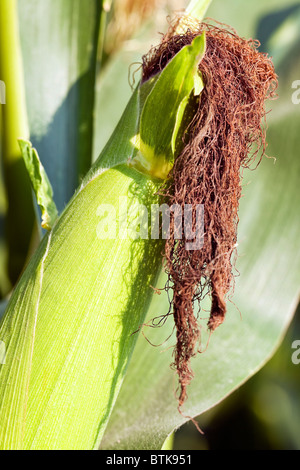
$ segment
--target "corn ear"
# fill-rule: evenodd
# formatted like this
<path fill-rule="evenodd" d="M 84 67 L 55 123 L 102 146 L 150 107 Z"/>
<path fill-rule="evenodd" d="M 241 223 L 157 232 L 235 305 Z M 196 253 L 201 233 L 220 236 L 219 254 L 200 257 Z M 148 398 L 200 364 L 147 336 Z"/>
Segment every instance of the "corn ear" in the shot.
<path fill-rule="evenodd" d="M 98 447 L 119 390 L 137 338 L 136 331 L 143 321 L 151 299 L 156 278 L 161 268 L 163 241 L 151 238 L 148 220 L 152 204 L 159 204 L 157 191 L 161 182 L 127 165 L 136 157 L 138 151 L 132 143 L 132 137 L 139 132 L 143 110 L 160 79 L 138 86 L 115 132 L 103 152 L 62 214 L 54 223 L 52 230 L 46 234 L 15 289 L 0 325 L 0 338 L 6 346 L 6 362 L 0 366 L 0 445 L 2 449 L 92 449 Z M 169 110 L 176 118 L 173 125 L 179 127 L 177 109 L 181 102 L 192 93 L 195 87 L 195 68 L 200 60 L 203 44 L 197 40 L 188 49 L 195 48 L 192 61 L 186 61 L 183 68 L 178 57 L 185 55 L 185 47 L 175 57 L 179 67 L 174 69 L 172 61 L 166 66 L 172 68 L 172 73 L 186 78 L 189 84 L 179 101 L 173 100 L 174 109 Z M 171 143 L 162 135 L 150 141 L 154 151 L 158 148 L 162 154 L 170 148 Z M 159 83 L 159 92 L 164 99 L 166 94 L 175 97 L 169 75 L 165 74 L 167 78 Z M 130 216 L 134 221 L 134 229 L 127 229 Z M 152 125 L 147 116 L 153 109 L 149 107 L 143 118 Z M 28 152 L 28 143 L 23 144 L 23 150 Z M 162 111 L 159 119 L 166 120 Z M 172 139 L 173 130 L 169 134 Z"/>

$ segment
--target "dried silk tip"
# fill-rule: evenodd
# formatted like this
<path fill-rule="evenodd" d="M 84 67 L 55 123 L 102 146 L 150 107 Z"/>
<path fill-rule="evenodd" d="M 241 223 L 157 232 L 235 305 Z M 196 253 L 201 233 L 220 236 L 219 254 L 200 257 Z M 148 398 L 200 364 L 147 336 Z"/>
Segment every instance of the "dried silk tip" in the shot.
<path fill-rule="evenodd" d="M 143 82 L 163 69 L 172 57 L 184 46 L 191 43 L 196 36 L 206 32 L 206 52 L 199 66 L 205 85 L 186 133 L 183 150 L 176 160 L 161 193 L 170 206 L 174 204 L 184 208 L 184 204 L 190 204 L 194 209 L 199 204 L 204 205 L 204 244 L 200 250 L 186 250 L 186 240 L 184 236 L 179 241 L 175 236 L 174 218 L 171 224 L 170 237 L 166 242 L 164 255 L 169 287 L 173 290 L 172 310 L 176 327 L 177 341 L 174 351 L 174 367 L 178 374 L 180 390 L 178 400 L 180 409 L 187 396 L 187 387 L 193 376 L 190 361 L 199 348 L 200 328 L 195 307 L 200 304 L 207 289 L 211 297 L 211 308 L 208 327 L 211 332 L 225 320 L 227 295 L 233 291 L 232 256 L 236 248 L 239 200 L 241 195 L 241 170 L 250 166 L 253 161 L 260 162 L 265 152 L 265 126 L 261 124 L 265 114 L 265 99 L 276 98 L 277 79 L 271 59 L 265 54 L 258 51 L 259 42 L 242 38 L 226 26 L 201 23 L 194 25 L 183 34 L 177 34 L 173 25 L 159 46 L 153 49 L 143 59 Z"/>

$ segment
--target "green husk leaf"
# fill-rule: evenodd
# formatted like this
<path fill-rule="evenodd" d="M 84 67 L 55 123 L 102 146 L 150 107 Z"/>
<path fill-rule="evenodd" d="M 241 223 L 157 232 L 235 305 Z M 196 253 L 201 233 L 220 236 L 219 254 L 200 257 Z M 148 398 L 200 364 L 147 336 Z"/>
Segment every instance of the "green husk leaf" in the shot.
<path fill-rule="evenodd" d="M 1 414 L 1 449 L 92 449 L 101 437 L 126 369 L 137 335 L 133 335 L 140 323 L 152 293 L 151 286 L 154 282 L 160 263 L 160 241 L 123 239 L 119 236 L 114 239 L 101 238 L 101 213 L 98 206 L 109 205 L 119 215 L 119 197 L 127 198 L 128 212 L 135 209 L 137 202 L 147 206 L 151 202 L 156 202 L 155 187 L 148 178 L 124 166 L 119 166 L 104 172 L 89 183 L 78 194 L 50 233 L 45 238 L 22 278 L 11 300 L 1 325 L 0 335 L 7 347 L 6 364 L 0 366 Z"/>
<path fill-rule="evenodd" d="M 146 101 L 142 111 L 139 132 L 132 141 L 139 151 L 131 163 L 137 169 L 160 179 L 166 179 L 169 172 L 173 165 L 177 149 L 176 144 L 184 113 L 189 97 L 194 89 L 194 96 L 201 94 L 204 85 L 198 71 L 198 66 L 205 52 L 205 32 L 201 36 L 197 36 L 190 45 L 184 46 L 161 73 Z"/>
<path fill-rule="evenodd" d="M 38 204 L 41 210 L 42 218 L 42 222 L 41 224 L 44 229 L 51 230 L 57 217 L 58 213 L 53 198 L 53 190 L 44 168 L 40 160 L 37 152 L 29 141 L 19 140 L 19 143 L 22 154 L 32 185 Z"/>
<path fill-rule="evenodd" d="M 173 449 L 175 433 L 173 432 L 167 437 L 161 448 L 163 450 L 171 450 Z"/>
<path fill-rule="evenodd" d="M 189 4 L 186 9 L 186 14 L 195 18 L 201 21 L 205 15 L 207 10 L 212 2 L 212 0 L 191 0 Z"/>

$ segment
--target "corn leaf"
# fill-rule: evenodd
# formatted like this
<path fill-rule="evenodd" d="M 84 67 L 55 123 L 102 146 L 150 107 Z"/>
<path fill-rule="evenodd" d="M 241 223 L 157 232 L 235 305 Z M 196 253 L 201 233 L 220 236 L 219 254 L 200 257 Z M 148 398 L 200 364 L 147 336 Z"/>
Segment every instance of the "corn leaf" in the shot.
<path fill-rule="evenodd" d="M 33 148 L 30 142 L 22 140 L 19 140 L 19 144 L 21 149 L 23 158 L 30 178 L 37 201 L 42 213 L 42 227 L 50 231 L 57 217 L 57 211 L 56 206 L 53 200 L 53 194 L 52 187 L 43 166 L 40 161 L 37 151 Z"/>
<path fill-rule="evenodd" d="M 93 0 L 43 0 L 18 0 L 20 32 L 23 57 L 30 136 L 30 140 L 40 156 L 54 191 L 54 199 L 59 211 L 63 209 L 74 193 L 81 179 L 89 169 L 91 164 L 93 129 L 93 114 L 97 43 L 103 1 Z M 19 135 L 20 139 L 28 136 Z"/>
<path fill-rule="evenodd" d="M 18 32 L 19 27 L 17 13 L 17 0 L 3 0 L 0 4 L 0 67 L 1 87 L 5 86 L 5 103 L 0 104 L 0 141 L 1 175 L 3 179 L 2 200 L 1 209 L 3 220 L 0 226 L 3 236 L 0 249 L 1 262 L 0 287 L 3 295 L 7 294 L 18 279 L 27 259 L 32 238 L 35 227 L 35 214 L 30 183 L 18 144 L 17 138 L 28 138 L 28 128 L 21 49 L 20 40 Z"/>

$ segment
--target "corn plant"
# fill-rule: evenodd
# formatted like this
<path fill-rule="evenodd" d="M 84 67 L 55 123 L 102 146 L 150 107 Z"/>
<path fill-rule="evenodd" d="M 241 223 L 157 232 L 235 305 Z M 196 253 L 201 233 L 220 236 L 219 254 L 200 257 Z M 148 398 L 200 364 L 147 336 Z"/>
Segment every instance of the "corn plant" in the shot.
<path fill-rule="evenodd" d="M 120 60 L 125 51 L 105 52 L 105 37 L 109 32 L 109 6 L 117 11 L 116 3 L 92 0 L 44 1 L 43 6 L 36 0 L 0 0 L 0 78 L 6 85 L 6 103 L 1 105 L 1 150 L 4 186 L 3 207 L 7 228 L 3 235 L 1 286 L 5 308 L 0 326 L 0 344 L 5 346 L 5 358 L 0 366 L 0 443 L 2 449 L 104 449 L 160 449 L 169 435 L 181 424 L 211 408 L 262 367 L 278 346 L 297 306 L 299 291 L 299 244 L 297 229 L 299 170 L 295 151 L 299 117 L 289 95 L 289 81 L 295 70 L 284 61 L 294 52 L 290 43 L 285 43 L 277 30 L 270 34 L 268 45 L 279 73 L 279 100 L 272 105 L 267 136 L 268 155 L 277 157 L 277 162 L 264 158 L 251 183 L 245 186 L 240 208 L 238 277 L 232 304 L 228 308 L 225 322 L 210 336 L 207 350 L 191 360 L 194 374 L 181 414 L 174 396 L 174 372 L 170 368 L 175 326 L 169 313 L 170 299 L 166 290 L 167 275 L 162 268 L 163 238 L 153 236 L 147 215 L 162 202 L 161 183 L 167 176 L 180 152 L 194 101 L 199 99 L 206 84 L 197 70 L 205 51 L 205 34 L 199 35 L 177 53 L 160 72 L 130 90 L 126 79 L 131 56 L 125 66 Z M 260 2 L 252 2 L 249 16 L 234 18 L 230 0 L 224 5 L 217 0 L 209 9 L 210 16 L 238 27 L 241 36 L 254 34 L 245 21 L 262 15 Z M 210 3 L 206 1 L 191 1 L 185 11 L 201 22 Z M 165 319 L 159 328 L 146 328 L 155 317 Z M 187 28 L 183 20 L 176 26 L 179 33 Z M 128 214 L 134 219 L 133 227 L 127 228 Z M 145 37 L 148 33 L 143 27 L 137 37 Z M 34 190 L 37 207 L 31 194 L 30 179 Z M 139 58 L 148 51 L 140 45 Z M 201 312 L 209 308 L 206 296 Z M 124 112 L 119 105 L 129 98 Z M 245 172 L 245 184 L 253 177 Z M 13 286 L 7 306 L 5 298 Z"/>

